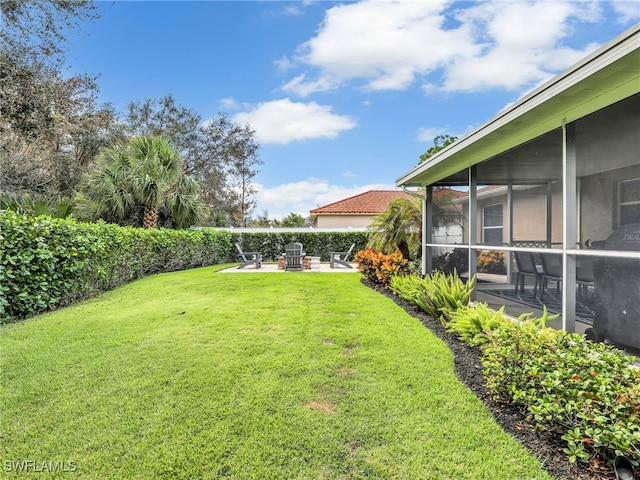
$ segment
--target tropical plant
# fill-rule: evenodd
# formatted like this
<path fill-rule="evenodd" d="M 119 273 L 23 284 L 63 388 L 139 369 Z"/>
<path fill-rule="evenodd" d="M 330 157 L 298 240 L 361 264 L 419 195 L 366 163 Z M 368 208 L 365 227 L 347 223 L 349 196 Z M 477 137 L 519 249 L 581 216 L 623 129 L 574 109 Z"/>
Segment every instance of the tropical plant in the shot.
<path fill-rule="evenodd" d="M 386 210 L 372 220 L 369 226 L 370 236 L 368 247 L 374 250 L 384 253 L 391 253 L 399 250 L 404 258 L 408 259 L 419 250 L 421 235 L 421 215 L 422 208 L 420 198 L 414 198 L 408 199 L 400 198 L 391 202 Z"/>
<path fill-rule="evenodd" d="M 358 270 L 370 281 L 387 286 L 392 279 L 398 276 L 405 276 L 408 272 L 408 262 L 399 251 L 390 254 L 386 254 L 369 249 L 365 249 L 357 252 L 354 257 L 354 261 L 357 265 Z"/>
<path fill-rule="evenodd" d="M 74 200 L 65 197 L 61 197 L 56 200 L 49 199 L 42 197 L 33 197 L 29 194 L 25 194 L 19 197 L 6 196 L 0 196 L 0 210 L 10 210 L 16 213 L 36 217 L 44 215 L 55 218 L 67 218 L 73 213 L 75 206 Z"/>
<path fill-rule="evenodd" d="M 204 208 L 197 200 L 199 185 L 194 179 L 184 174 L 182 161 L 178 152 L 162 137 L 142 136 L 131 139 L 129 142 L 105 150 L 99 164 L 90 177 L 89 196 L 104 207 L 106 211 L 121 223 L 128 223 L 132 218 L 134 224 L 148 228 L 158 228 L 161 216 L 170 226 L 183 227 L 198 224 L 203 218 Z"/>
<path fill-rule="evenodd" d="M 369 240 L 368 247 L 386 253 L 392 253 L 399 250 L 406 259 L 420 258 L 421 252 L 420 245 L 422 234 L 422 199 L 417 196 L 410 199 L 402 198 L 392 201 L 384 212 L 374 218 L 369 225 Z M 451 191 L 435 189 L 433 197 L 433 209 L 432 220 L 434 229 L 462 221 L 463 212 L 452 203 L 452 195 Z"/>
<path fill-rule="evenodd" d="M 506 272 L 504 252 L 499 250 L 482 250 L 477 257 L 477 268 L 479 272 L 488 273 L 503 274 Z"/>
<path fill-rule="evenodd" d="M 475 285 L 476 277 L 472 277 L 469 281 L 465 282 L 458 276 L 455 270 L 452 275 L 447 275 L 437 271 L 423 278 L 417 276 L 399 277 L 392 278 L 389 284 L 394 293 L 411 302 L 434 318 L 440 318 L 445 327 L 450 319 L 451 313 L 469 304 L 471 294 Z"/>

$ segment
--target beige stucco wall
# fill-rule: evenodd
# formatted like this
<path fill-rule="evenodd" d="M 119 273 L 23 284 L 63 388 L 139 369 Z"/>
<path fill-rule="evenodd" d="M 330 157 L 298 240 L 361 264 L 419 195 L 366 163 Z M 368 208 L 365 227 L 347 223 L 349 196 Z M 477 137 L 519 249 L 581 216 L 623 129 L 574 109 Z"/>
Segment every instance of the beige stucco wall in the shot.
<path fill-rule="evenodd" d="M 370 222 L 374 216 L 372 215 L 357 215 L 318 215 L 314 226 L 318 228 L 349 228 L 347 227 L 357 228 L 368 227 Z"/>
<path fill-rule="evenodd" d="M 539 188 L 515 191 L 513 195 L 513 237 L 515 241 L 546 241 L 546 187 L 543 189 Z M 482 198 L 478 199 L 477 219 L 478 233 L 476 243 L 481 243 L 483 220 L 482 215 L 483 207 L 499 204 L 503 205 L 503 244 L 509 244 L 509 218 L 506 194 Z M 552 230 L 551 240 L 557 248 L 562 242 L 562 188 L 560 184 L 552 186 L 551 198 Z M 468 222 L 464 224 L 464 241 L 468 242 Z M 468 204 L 464 204 L 464 210 L 465 218 L 468 218 Z"/>
<path fill-rule="evenodd" d="M 587 176 L 582 178 L 580 183 L 581 199 L 579 219 L 580 223 L 580 234 L 583 242 L 588 239 L 593 240 L 605 240 L 617 226 L 618 222 L 617 201 L 617 192 L 618 182 L 640 178 L 640 165 L 632 167 L 618 169 L 600 174 Z"/>

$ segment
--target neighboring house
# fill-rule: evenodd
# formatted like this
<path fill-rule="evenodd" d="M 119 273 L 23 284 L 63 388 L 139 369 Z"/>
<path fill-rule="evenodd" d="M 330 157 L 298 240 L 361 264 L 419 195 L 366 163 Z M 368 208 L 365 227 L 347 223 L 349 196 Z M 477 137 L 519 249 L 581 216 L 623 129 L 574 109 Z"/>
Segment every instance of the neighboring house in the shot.
<path fill-rule="evenodd" d="M 311 210 L 310 211 L 310 219 L 312 227 L 321 228 L 343 228 L 347 227 L 358 228 L 368 227 L 372 219 L 386 210 L 389 204 L 393 201 L 400 198 L 411 199 L 410 195 L 400 190 L 372 190 Z"/>
<path fill-rule="evenodd" d="M 312 226 L 318 228 L 343 228 L 347 227 L 356 228 L 368 227 L 372 220 L 386 210 L 391 202 L 400 198 L 409 200 L 413 197 L 404 191 L 394 190 L 372 190 L 330 204 L 310 211 L 310 221 Z M 458 224 L 450 224 L 435 230 L 434 235 L 444 243 L 462 243 L 462 227 Z M 450 194 L 453 198 L 465 197 L 466 193 L 455 190 L 447 189 L 436 190 L 436 195 Z"/>
<path fill-rule="evenodd" d="M 551 256 L 561 263 L 561 282 L 560 297 L 563 330 L 576 331 L 577 307 L 580 303 L 579 264 L 594 264 L 592 287 L 593 328 L 586 332 L 595 337 L 604 335 L 615 343 L 640 348 L 640 27 L 639 23 L 581 61 L 529 93 L 480 127 L 434 155 L 396 180 L 397 187 L 421 187 L 427 192 L 425 206 L 428 212 L 432 189 L 440 187 L 466 189 L 465 245 L 471 258 L 488 247 L 500 244 L 503 251 L 513 255 L 527 252 L 539 256 Z M 430 271 L 431 249 L 443 246 L 425 229 L 422 236 L 428 252 L 423 258 L 423 272 Z M 471 276 L 475 271 L 475 262 L 469 262 Z"/>

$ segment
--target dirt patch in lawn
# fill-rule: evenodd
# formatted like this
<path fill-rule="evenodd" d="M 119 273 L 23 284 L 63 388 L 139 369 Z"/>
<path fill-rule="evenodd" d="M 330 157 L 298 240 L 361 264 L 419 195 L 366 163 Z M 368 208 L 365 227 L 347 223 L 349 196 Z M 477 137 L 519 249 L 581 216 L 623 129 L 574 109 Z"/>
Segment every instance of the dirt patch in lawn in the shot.
<path fill-rule="evenodd" d="M 493 415 L 497 423 L 509 434 L 518 440 L 541 461 L 550 475 L 559 480 L 616 480 L 614 472 L 597 463 L 589 465 L 572 464 L 562 450 L 566 446 L 559 436 L 551 432 L 535 432 L 525 420 L 523 411 L 513 405 L 495 401 L 487 392 L 480 359 L 480 350 L 458 340 L 456 336 L 446 331 L 439 319 L 435 319 L 394 294 L 388 289 L 371 283 L 363 279 L 362 283 L 388 297 L 414 317 L 438 337 L 447 343 L 454 356 L 456 373 L 460 379 L 486 406 Z"/>
<path fill-rule="evenodd" d="M 336 406 L 326 400 L 322 399 L 317 399 L 319 400 L 315 400 L 308 404 L 307 406 L 313 410 L 319 411 L 326 414 L 334 414 L 336 411 Z"/>

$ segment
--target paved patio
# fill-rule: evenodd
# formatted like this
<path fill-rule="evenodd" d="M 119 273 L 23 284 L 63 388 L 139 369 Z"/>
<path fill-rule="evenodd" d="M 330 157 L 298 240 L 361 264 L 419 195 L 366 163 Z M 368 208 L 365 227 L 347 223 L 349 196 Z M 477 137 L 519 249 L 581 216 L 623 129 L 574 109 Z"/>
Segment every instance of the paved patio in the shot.
<path fill-rule="evenodd" d="M 329 263 L 312 264 L 312 270 L 303 270 L 302 272 L 296 271 L 289 271 L 279 270 L 277 263 L 263 263 L 261 268 L 257 269 L 252 266 L 247 266 L 241 269 L 239 269 L 235 266 L 222 270 L 220 270 L 220 273 L 285 273 L 289 274 L 310 273 L 360 273 L 356 268 L 356 264 L 350 264 L 354 268 L 349 268 L 339 265 L 331 269 Z"/>

